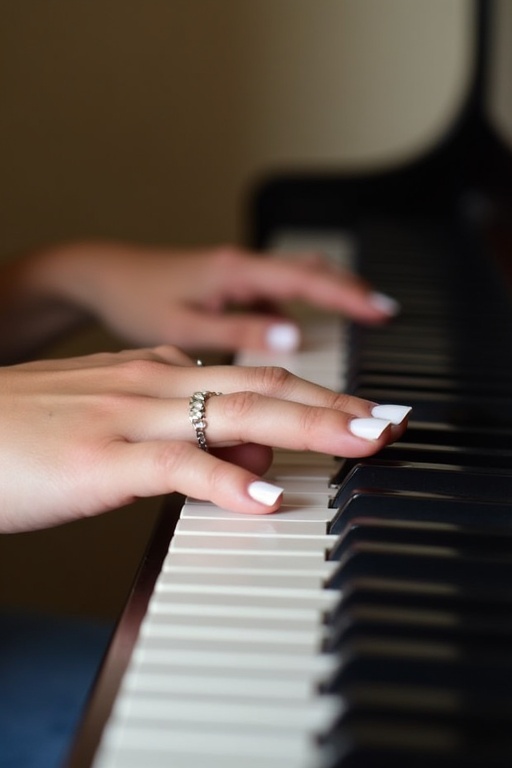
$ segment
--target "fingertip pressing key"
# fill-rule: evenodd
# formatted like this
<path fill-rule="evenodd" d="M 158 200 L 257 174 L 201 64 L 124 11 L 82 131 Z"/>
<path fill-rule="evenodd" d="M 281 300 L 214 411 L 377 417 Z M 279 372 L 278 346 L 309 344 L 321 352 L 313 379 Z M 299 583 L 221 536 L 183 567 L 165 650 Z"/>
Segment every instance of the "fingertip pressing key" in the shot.
<path fill-rule="evenodd" d="M 370 440 L 375 440 L 381 437 L 386 428 L 391 425 L 391 421 L 383 418 L 367 417 L 369 418 L 355 418 L 350 421 L 348 425 L 349 430 L 354 436 Z"/>
<path fill-rule="evenodd" d="M 266 506 L 272 507 L 282 494 L 284 489 L 283 488 L 264 481 L 254 481 L 249 485 L 248 490 L 249 496 L 256 501 Z"/>
<path fill-rule="evenodd" d="M 373 417 L 387 420 L 394 425 L 400 425 L 408 415 L 412 409 L 408 406 L 391 404 L 386 404 L 382 405 L 373 406 L 371 413 Z"/>

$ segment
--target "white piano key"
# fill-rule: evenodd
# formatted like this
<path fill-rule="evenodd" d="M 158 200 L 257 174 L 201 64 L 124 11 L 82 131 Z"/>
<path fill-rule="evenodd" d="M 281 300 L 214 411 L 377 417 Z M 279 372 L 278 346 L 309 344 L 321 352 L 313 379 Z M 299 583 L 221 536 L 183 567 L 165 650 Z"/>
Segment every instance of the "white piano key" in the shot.
<path fill-rule="evenodd" d="M 279 757 L 275 760 L 267 756 L 263 757 L 248 755 L 243 757 L 243 765 L 239 756 L 228 756 L 224 755 L 218 756 L 172 755 L 172 766 L 169 765 L 169 755 L 164 752 L 159 753 L 152 753 L 150 768 L 325 768 L 325 764 L 311 759 L 300 756 L 293 760 L 288 759 L 285 765 Z M 97 760 L 94 764 L 94 768 L 141 768 L 141 765 L 147 765 L 147 755 L 143 750 L 131 749 L 125 750 L 117 749 L 108 749 L 108 753 L 101 752 Z"/>
<path fill-rule="evenodd" d="M 229 619 L 234 618 L 238 621 L 279 621 L 302 622 L 309 625 L 321 623 L 324 612 L 323 608 L 316 607 L 301 608 L 290 606 L 275 606 L 256 604 L 232 604 L 224 602 L 208 601 L 204 595 L 202 598 L 203 602 L 199 602 L 176 600 L 169 594 L 161 597 L 157 592 L 151 601 L 149 611 L 152 615 L 157 614 L 170 617 L 174 620 L 184 621 L 186 617 L 200 617 L 204 622 L 209 616 L 216 619 L 223 618 Z"/>
<path fill-rule="evenodd" d="M 197 571 L 213 568 L 230 571 L 234 576 L 264 571 L 271 573 L 305 574 L 309 572 L 326 579 L 336 570 L 339 564 L 332 561 L 326 561 L 319 557 L 305 553 L 298 554 L 290 553 L 285 556 L 281 554 L 237 554 L 229 552 L 181 552 L 177 550 L 171 550 L 166 559 L 166 572 L 180 568 L 192 568 Z"/>
<path fill-rule="evenodd" d="M 325 669 L 305 666 L 284 669 L 276 663 L 252 666 L 246 655 L 239 655 L 239 663 L 236 667 L 223 664 L 219 654 L 209 656 L 209 663 L 199 657 L 197 653 L 184 660 L 180 657 L 176 660 L 156 649 L 156 659 L 145 654 L 133 656 L 122 684 L 122 691 L 135 689 L 160 696 L 168 692 L 187 691 L 187 696 L 210 696 L 214 695 L 230 698 L 243 696 L 244 699 L 277 699 L 286 697 L 294 700 L 298 699 L 317 698 L 319 686 L 327 680 Z M 219 681 L 225 681 L 226 687 L 219 686 Z"/>
<path fill-rule="evenodd" d="M 243 653 L 259 655 L 267 654 L 271 656 L 300 656 L 309 655 L 313 656 L 319 653 L 320 647 L 314 638 L 305 637 L 302 643 L 297 637 L 294 642 L 286 642 L 285 636 L 276 634 L 275 643 L 269 634 L 258 639 L 247 637 L 238 637 L 234 636 L 231 638 L 209 635 L 205 638 L 204 633 L 199 632 L 195 635 L 184 633 L 180 636 L 177 632 L 173 637 L 154 634 L 148 634 L 152 639 L 162 641 L 169 651 L 202 651 L 207 644 L 212 652 L 223 652 L 233 654 L 234 657 Z M 146 635 L 142 627 L 139 640 Z"/>
<path fill-rule="evenodd" d="M 217 701 L 213 707 L 211 702 L 174 699 L 166 700 L 166 706 L 162 707 L 162 698 L 143 695 L 139 697 L 129 696 L 121 698 L 115 710 L 115 716 L 125 718 L 127 727 L 131 722 L 144 721 L 163 721 L 171 723 L 199 723 L 238 727 L 262 726 L 271 730 L 284 728 L 314 735 L 332 726 L 342 713 L 341 701 L 337 698 L 326 696 L 320 697 L 315 701 L 287 701 L 285 706 L 279 703 L 273 704 L 269 702 L 265 705 L 257 702 L 237 701 Z"/>
<path fill-rule="evenodd" d="M 286 353 L 267 351 L 255 352 L 251 355 L 250 363 L 243 363 L 252 366 L 259 366 L 278 365 L 291 372 L 298 367 L 310 369 L 313 373 L 323 371 L 328 374 L 332 374 L 333 368 L 333 357 L 330 342 L 336 341 L 334 337 L 329 338 L 328 335 L 324 340 L 323 344 L 314 345 L 314 340 L 309 341 L 306 339 L 303 348 L 295 352 Z"/>
<path fill-rule="evenodd" d="M 317 589 L 321 590 L 328 575 L 324 573 L 304 572 L 263 571 L 245 570 L 240 569 L 235 572 L 226 568 L 207 568 L 177 567 L 171 568 L 166 562 L 157 583 L 157 589 L 163 591 L 167 589 L 173 589 L 175 585 L 193 587 L 198 585 L 202 588 L 210 586 L 232 588 L 234 584 L 246 591 L 261 591 L 262 589 L 291 590 Z"/>
<path fill-rule="evenodd" d="M 273 607 L 277 609 L 286 608 L 292 610 L 321 610 L 327 612 L 333 609 L 339 603 L 341 593 L 336 590 L 318 589 L 305 590 L 301 589 L 259 588 L 253 587 L 247 588 L 237 584 L 225 586 L 215 585 L 177 584 L 169 581 L 164 589 L 160 589 L 157 583 L 151 599 L 158 600 L 159 605 L 172 604 L 182 604 L 191 607 L 197 605 L 215 605 L 230 606 L 234 608 L 245 607 Z"/>
<path fill-rule="evenodd" d="M 294 671 L 303 672 L 308 678 L 313 676 L 326 677 L 332 675 L 340 662 L 334 654 L 304 652 L 284 653 L 281 645 L 272 650 L 267 647 L 252 649 L 245 645 L 241 647 L 212 647 L 206 644 L 194 648 L 185 644 L 171 646 L 165 639 L 145 636 L 140 636 L 134 649 L 132 660 L 137 663 L 146 662 L 151 665 L 156 664 L 197 668 L 210 668 L 240 670 L 275 670 L 277 674 Z"/>
<path fill-rule="evenodd" d="M 283 480 L 281 487 L 284 489 L 284 496 L 287 497 L 289 493 L 299 493 L 303 494 L 322 493 L 332 496 L 332 492 L 323 478 L 312 478 L 305 479 L 301 476 L 297 477 L 293 476 Z M 272 467 L 265 477 L 271 482 L 277 476 L 278 470 L 274 471 Z"/>
<path fill-rule="evenodd" d="M 173 756 L 183 754 L 199 755 L 206 758 L 223 756 L 238 757 L 242 767 L 245 754 L 273 759 L 280 758 L 284 765 L 288 765 L 289 758 L 312 759 L 315 753 L 315 746 L 309 735 L 283 729 L 276 733 L 269 729 L 225 728 L 209 728 L 204 725 L 188 728 L 185 724 L 181 725 L 165 724 L 161 727 L 153 723 L 131 723 L 129 728 L 112 729 L 106 732 L 106 746 L 114 749 L 139 750 L 147 752 L 147 757 L 143 764 L 152 765 L 152 755 L 161 751 L 169 755 L 169 765 L 173 765 Z"/>
<path fill-rule="evenodd" d="M 231 554 L 259 554 L 277 553 L 285 557 L 291 554 L 299 554 L 314 557 L 324 557 L 337 542 L 338 537 L 333 535 L 303 537 L 283 535 L 279 536 L 272 536 L 254 535 L 250 536 L 238 535 L 207 535 L 178 533 L 171 540 L 170 549 L 176 551 L 203 552 L 213 553 L 227 551 Z"/>
<path fill-rule="evenodd" d="M 292 490 L 288 492 L 286 490 L 283 494 L 283 504 L 290 506 L 319 506 L 323 507 L 328 505 L 334 493 L 326 489 L 325 491 L 297 492 Z M 186 502 L 186 506 L 195 505 L 207 506 L 209 504 L 203 500 L 188 497 Z"/>
<path fill-rule="evenodd" d="M 274 254 L 272 258 L 283 258 L 283 254 L 292 253 L 320 253 L 336 267 L 353 268 L 357 253 L 357 242 L 352 232 L 336 228 L 326 229 L 283 228 L 276 229 L 272 236 L 270 246 Z"/>
<path fill-rule="evenodd" d="M 313 612 L 304 612 L 303 616 L 273 613 L 262 609 L 251 612 L 222 611 L 218 605 L 215 610 L 211 609 L 198 612 L 160 611 L 152 604 L 150 611 L 147 615 L 146 619 L 155 630 L 158 626 L 162 634 L 166 634 L 168 627 L 171 633 L 180 627 L 184 628 L 189 627 L 195 631 L 205 627 L 208 631 L 219 627 L 231 630 L 241 629 L 245 632 L 253 629 L 256 633 L 252 636 L 257 637 L 257 632 L 269 630 L 274 631 L 284 630 L 288 632 L 310 632 L 317 629 L 322 620 Z"/>
<path fill-rule="evenodd" d="M 202 667 L 200 675 L 187 668 L 187 675 L 177 674 L 174 669 L 153 664 L 154 671 L 149 671 L 142 666 L 136 665 L 126 674 L 121 695 L 132 698 L 137 695 L 160 697 L 160 705 L 165 702 L 165 708 L 175 699 L 182 700 L 186 697 L 194 699 L 198 703 L 207 699 L 212 710 L 212 698 L 217 702 L 236 701 L 241 704 L 256 701 L 279 702 L 283 709 L 296 702 L 308 702 L 315 698 L 314 687 L 306 677 L 294 676 L 277 676 L 275 669 L 272 676 L 265 676 L 255 670 L 243 676 L 230 676 L 223 671 L 215 676 L 207 674 L 208 670 Z"/>
<path fill-rule="evenodd" d="M 234 643 L 243 644 L 247 643 L 276 645 L 281 644 L 290 647 L 308 650 L 320 648 L 324 635 L 323 627 L 311 627 L 306 629 L 268 628 L 261 628 L 245 626 L 240 624 L 231 626 L 226 624 L 214 627 L 211 623 L 206 626 L 195 626 L 190 623 L 185 625 L 169 622 L 157 622 L 158 616 L 153 616 L 151 621 L 143 622 L 140 632 L 144 636 L 166 638 L 180 640 L 200 641 L 208 643 Z"/>
<path fill-rule="evenodd" d="M 289 521 L 281 518 L 277 519 L 272 515 L 264 516 L 248 516 L 244 519 L 235 519 L 181 518 L 175 528 L 175 534 L 222 535 L 234 535 L 259 536 L 263 535 L 274 536 L 318 536 L 327 534 L 327 526 L 326 522 L 308 521 L 303 522 Z"/>
<path fill-rule="evenodd" d="M 324 490 L 328 491 L 332 487 L 331 482 L 337 471 L 331 467 L 329 470 L 321 466 L 305 468 L 303 465 L 289 464 L 282 462 L 277 464 L 273 464 L 264 478 L 270 482 L 281 479 L 281 488 L 285 482 L 297 478 L 304 480 L 321 480 L 324 486 Z"/>
<path fill-rule="evenodd" d="M 297 521 L 301 522 L 306 521 L 320 521 L 329 523 L 337 514 L 337 509 L 330 508 L 325 505 L 308 506 L 283 505 L 275 512 L 270 515 L 250 516 L 246 514 L 229 511 L 213 505 L 197 504 L 187 504 L 182 510 L 181 514 L 183 519 L 195 517 L 196 518 L 235 520 L 260 519 L 278 520 Z"/>

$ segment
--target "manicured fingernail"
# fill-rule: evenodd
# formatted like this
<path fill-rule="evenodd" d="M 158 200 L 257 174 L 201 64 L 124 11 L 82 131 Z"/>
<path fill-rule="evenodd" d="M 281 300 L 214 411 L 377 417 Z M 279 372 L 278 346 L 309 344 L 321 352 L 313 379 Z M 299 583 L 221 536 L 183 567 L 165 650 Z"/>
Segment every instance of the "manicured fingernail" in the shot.
<path fill-rule="evenodd" d="M 374 440 L 379 438 L 391 422 L 387 420 L 379 418 L 354 418 L 349 423 L 348 427 L 352 434 L 365 439 Z"/>
<path fill-rule="evenodd" d="M 248 490 L 249 495 L 256 501 L 265 505 L 266 506 L 273 506 L 283 492 L 283 488 L 263 481 L 254 481 L 249 485 Z"/>
<path fill-rule="evenodd" d="M 382 311 L 388 315 L 393 316 L 397 314 L 400 310 L 400 304 L 394 299 L 386 294 L 375 292 L 370 295 L 370 301 L 374 307 Z"/>
<path fill-rule="evenodd" d="M 297 349 L 300 344 L 300 333 L 298 329 L 295 325 L 288 323 L 284 324 L 282 323 L 271 326 L 268 331 L 266 337 L 267 345 L 269 349 L 277 351 L 292 351 Z"/>
<path fill-rule="evenodd" d="M 408 406 L 385 404 L 376 406 L 372 409 L 371 413 L 373 417 L 385 419 L 389 420 L 393 425 L 400 425 L 410 412 L 412 409 Z"/>

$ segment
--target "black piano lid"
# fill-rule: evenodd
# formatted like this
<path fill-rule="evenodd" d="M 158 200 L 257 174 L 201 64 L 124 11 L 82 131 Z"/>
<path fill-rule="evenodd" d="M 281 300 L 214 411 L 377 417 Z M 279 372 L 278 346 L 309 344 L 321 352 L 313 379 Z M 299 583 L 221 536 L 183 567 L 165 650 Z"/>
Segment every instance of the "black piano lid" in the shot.
<path fill-rule="evenodd" d="M 492 35 L 495 6 L 494 0 L 472 0 L 477 20 L 475 27 L 475 64 L 473 78 L 460 113 L 439 141 L 416 160 L 378 173 L 300 172 L 285 169 L 264 179 L 255 185 L 249 210 L 249 241 L 257 247 L 266 248 L 276 230 L 292 228 L 319 229 L 354 226 L 370 215 L 431 216 L 443 219 L 479 219 L 483 214 L 487 218 L 490 212 L 503 223 L 511 203 L 512 161 L 512 148 L 507 146 L 492 123 L 487 106 L 493 49 Z"/>

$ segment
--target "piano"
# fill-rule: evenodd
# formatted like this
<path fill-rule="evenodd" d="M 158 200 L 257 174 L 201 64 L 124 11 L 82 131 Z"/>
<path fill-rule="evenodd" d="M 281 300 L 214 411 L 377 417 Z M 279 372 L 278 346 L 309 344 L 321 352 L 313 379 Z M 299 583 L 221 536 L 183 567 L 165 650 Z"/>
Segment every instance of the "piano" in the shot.
<path fill-rule="evenodd" d="M 261 248 L 320 247 L 334 260 L 349 263 L 403 305 L 399 317 L 384 328 L 364 328 L 310 312 L 303 351 L 279 359 L 243 354 L 241 364 L 277 363 L 318 382 L 377 401 L 407 403 L 413 407 L 409 428 L 403 439 L 369 459 L 354 460 L 280 451 L 268 475 L 285 487 L 284 506 L 277 514 L 254 519 L 189 499 L 171 497 L 166 504 L 101 671 L 69 761 L 69 768 L 448 768 L 509 768 L 512 764 L 512 317 L 507 266 L 512 261 L 511 206 L 511 152 L 488 118 L 486 102 L 495 3 L 478 2 L 478 58 L 473 86 L 462 114 L 437 147 L 405 167 L 376 174 L 284 176 L 265 182 L 254 199 L 252 244 Z"/>

